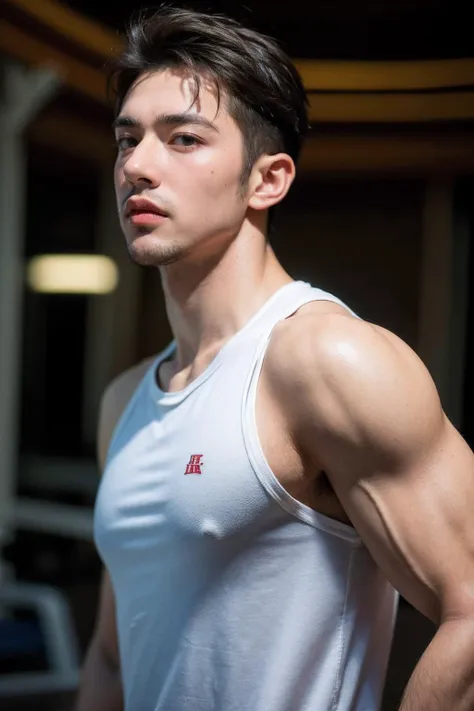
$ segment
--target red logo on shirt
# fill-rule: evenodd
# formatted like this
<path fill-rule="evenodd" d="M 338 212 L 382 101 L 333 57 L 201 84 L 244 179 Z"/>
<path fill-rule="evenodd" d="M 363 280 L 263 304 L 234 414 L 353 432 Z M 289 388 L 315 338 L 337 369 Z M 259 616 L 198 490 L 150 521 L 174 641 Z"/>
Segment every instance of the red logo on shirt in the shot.
<path fill-rule="evenodd" d="M 201 469 L 203 454 L 195 454 L 190 456 L 190 460 L 186 467 L 185 475 L 192 474 L 197 474 L 201 475 L 202 473 Z"/>

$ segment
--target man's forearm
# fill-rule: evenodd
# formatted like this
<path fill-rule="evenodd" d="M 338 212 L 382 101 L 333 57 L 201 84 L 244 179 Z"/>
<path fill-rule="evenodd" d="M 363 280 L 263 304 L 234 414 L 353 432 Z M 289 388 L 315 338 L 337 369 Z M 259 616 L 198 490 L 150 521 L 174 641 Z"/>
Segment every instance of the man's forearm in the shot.
<path fill-rule="evenodd" d="M 474 707 L 474 618 L 451 621 L 442 624 L 417 665 L 405 691 L 400 711 L 472 711 Z"/>
<path fill-rule="evenodd" d="M 106 658 L 97 641 L 93 640 L 88 651 L 83 668 L 78 697 L 73 711 L 123 711 L 123 701 L 120 671 Z"/>

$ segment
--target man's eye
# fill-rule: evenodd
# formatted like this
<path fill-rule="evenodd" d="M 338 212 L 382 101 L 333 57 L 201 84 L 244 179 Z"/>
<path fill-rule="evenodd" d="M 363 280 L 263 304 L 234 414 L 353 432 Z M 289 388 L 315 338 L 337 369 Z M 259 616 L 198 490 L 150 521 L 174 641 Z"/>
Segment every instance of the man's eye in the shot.
<path fill-rule="evenodd" d="M 124 136 L 116 139 L 116 144 L 119 151 L 122 151 L 135 146 L 137 142 L 136 139 L 133 138 L 129 136 Z"/>
<path fill-rule="evenodd" d="M 178 134 L 173 137 L 172 142 L 177 145 L 184 147 L 192 147 L 196 145 L 200 142 L 196 137 L 189 134 Z"/>

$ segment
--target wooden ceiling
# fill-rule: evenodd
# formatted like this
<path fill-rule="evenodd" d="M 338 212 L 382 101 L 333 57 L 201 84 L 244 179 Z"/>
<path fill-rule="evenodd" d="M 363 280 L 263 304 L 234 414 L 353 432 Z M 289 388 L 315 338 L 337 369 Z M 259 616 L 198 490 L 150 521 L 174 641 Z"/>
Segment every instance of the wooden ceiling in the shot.
<path fill-rule="evenodd" d="M 187 6 L 229 14 L 279 39 L 292 56 L 310 58 L 353 59 L 412 59 L 474 56 L 474 45 L 472 28 L 468 20 L 469 3 L 458 0 L 368 0 L 294 0 L 290 3 L 282 0 L 250 0 L 238 2 L 234 0 L 188 0 Z M 134 0 L 115 0 L 109 4 L 92 0 L 62 0 L 64 4 L 111 27 L 122 30 L 131 14 L 140 7 L 146 7 L 153 3 Z"/>
<path fill-rule="evenodd" d="M 302 59 L 295 55 L 294 59 L 309 93 L 311 121 L 321 124 L 328 123 L 351 124 L 372 123 L 413 123 L 455 121 L 471 121 L 474 117 L 474 59 L 414 60 L 407 61 L 315 60 Z M 8 53 L 32 64 L 53 64 L 60 67 L 69 86 L 99 103 L 106 103 L 105 78 L 102 69 L 105 61 L 120 49 L 122 41 L 118 33 L 52 0 L 42 0 L 41 4 L 34 0 L 4 0 L 2 8 L 9 8 L 16 16 L 7 16 L 5 22 L 0 20 L 1 48 Z"/>
<path fill-rule="evenodd" d="M 341 38 L 345 31 L 360 43 L 362 38 L 353 28 L 358 23 L 377 28 L 373 35 L 382 46 L 381 30 L 395 14 L 406 38 L 413 17 L 424 17 L 426 27 L 432 27 L 434 17 L 450 16 L 452 22 L 460 20 L 452 5 L 424 0 L 391 0 L 357 3 L 357 12 L 354 16 L 355 0 L 323 0 L 304 7 L 301 0 L 293 0 L 291 15 L 283 2 L 264 3 L 252 1 L 252 25 L 273 35 L 269 22 L 280 28 L 284 43 L 294 42 L 294 50 L 290 52 L 303 78 L 311 103 L 310 113 L 314 128 L 302 158 L 302 169 L 310 171 L 351 171 L 430 172 L 438 170 L 469 171 L 474 170 L 474 46 L 469 51 L 448 53 L 446 43 L 436 45 L 431 55 L 426 50 L 427 44 L 419 44 L 416 54 L 408 53 L 406 42 L 400 42 L 398 59 L 391 58 L 398 36 L 391 26 L 384 40 L 387 47 L 390 39 L 392 51 L 368 57 L 345 47 Z M 0 51 L 30 66 L 54 66 L 63 80 L 63 88 L 46 112 L 39 116 L 31 130 L 39 141 L 46 142 L 109 162 L 113 153 L 110 135 L 111 108 L 105 94 L 104 62 L 122 47 L 120 32 L 132 10 L 138 7 L 136 0 L 115 0 L 110 11 L 105 3 L 73 0 L 0 0 Z M 327 52 L 322 52 L 316 38 L 305 48 L 296 35 L 291 40 L 291 22 L 303 34 L 323 36 L 324 17 L 339 27 L 339 32 L 325 38 Z M 224 1 L 209 3 L 214 9 L 238 16 L 235 4 Z"/>

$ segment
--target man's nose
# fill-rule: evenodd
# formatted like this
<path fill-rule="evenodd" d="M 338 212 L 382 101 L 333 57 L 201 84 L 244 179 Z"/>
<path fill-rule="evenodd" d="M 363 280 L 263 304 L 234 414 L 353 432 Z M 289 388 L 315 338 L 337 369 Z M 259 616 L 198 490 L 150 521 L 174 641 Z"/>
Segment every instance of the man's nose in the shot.
<path fill-rule="evenodd" d="M 124 176 L 129 183 L 134 184 L 145 183 L 150 187 L 157 187 L 161 182 L 161 176 L 159 147 L 151 144 L 147 141 L 141 141 L 134 149 L 132 153 L 123 165 Z"/>

